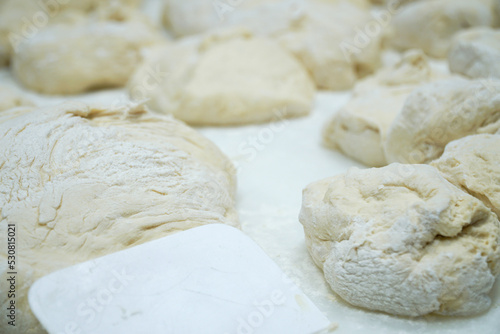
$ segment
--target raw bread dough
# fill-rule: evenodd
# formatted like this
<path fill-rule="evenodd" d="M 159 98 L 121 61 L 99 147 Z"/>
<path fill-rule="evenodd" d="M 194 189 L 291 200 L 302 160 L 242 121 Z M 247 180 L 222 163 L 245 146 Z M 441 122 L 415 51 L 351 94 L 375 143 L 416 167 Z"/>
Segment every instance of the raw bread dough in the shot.
<path fill-rule="evenodd" d="M 439 159 L 432 162 L 431 165 L 437 168 L 446 179 L 465 191 L 483 201 L 484 204 L 489 207 L 500 217 L 500 135 L 481 134 L 466 137 L 452 142 L 447 145 L 443 154 Z"/>
<path fill-rule="evenodd" d="M 14 109 L 0 113 L 0 235 L 7 235 L 7 224 L 17 224 L 17 255 L 19 259 L 17 294 L 17 333 L 43 333 L 28 307 L 27 290 L 34 280 L 52 271 L 83 261 L 127 248 L 175 232 L 210 223 L 221 223 L 238 226 L 237 215 L 234 207 L 235 185 L 234 167 L 214 144 L 190 128 L 170 117 L 154 115 L 147 112 L 140 106 L 126 110 L 92 107 L 81 103 L 71 102 L 54 107 L 34 109 L 15 118 L 8 117 Z M 6 278 L 6 247 L 0 250 L 0 274 Z M 1 322 L 0 333 L 11 333 L 5 321 Z M 2 308 L 6 310 L 7 294 L 2 294 L 0 298 Z M 0 291 L 6 291 L 6 280 L 1 279 Z"/>
<path fill-rule="evenodd" d="M 283 49 L 274 41 L 237 30 L 231 30 L 200 37 L 188 38 L 152 53 L 150 58 L 135 73 L 128 85 L 129 95 L 134 100 L 149 99 L 148 105 L 158 112 L 171 114 L 178 118 L 191 124 L 202 125 L 225 125 L 264 122 L 287 116 L 300 116 L 308 114 L 312 106 L 315 90 L 314 85 L 307 72 L 289 52 Z M 154 77 L 152 73 L 161 73 Z"/>
<path fill-rule="evenodd" d="M 223 26 L 244 26 L 254 33 L 274 38 L 294 54 L 310 72 L 318 88 L 338 90 L 351 88 L 356 80 L 374 71 L 380 64 L 381 32 L 371 37 L 360 37 L 368 27 L 370 22 L 376 25 L 375 29 L 381 29 L 376 20 L 369 13 L 364 2 L 351 2 L 344 0 L 314 0 L 308 1 L 286 0 L 248 0 L 231 9 L 223 10 L 218 12 L 210 2 L 204 1 L 189 2 L 177 0 L 170 0 L 166 13 L 167 23 L 177 35 L 192 34 Z"/>
<path fill-rule="evenodd" d="M 41 93 L 52 94 L 75 94 L 98 88 L 124 86 L 141 59 L 141 48 L 161 43 L 163 39 L 161 35 L 140 13 L 129 10 L 112 10 L 104 12 L 100 12 L 72 23 L 53 24 L 37 33 L 35 38 L 24 40 L 19 46 L 13 58 L 13 73 L 20 82 L 28 88 Z"/>
<path fill-rule="evenodd" d="M 482 202 L 459 189 L 444 179 L 435 168 L 425 165 L 408 165 L 392 164 L 386 167 L 360 170 L 352 167 L 346 174 L 313 183 L 304 190 L 300 220 L 304 227 L 307 247 L 316 264 L 323 269 L 326 280 L 336 293 L 353 305 L 398 315 L 417 316 L 431 313 L 462 316 L 476 314 L 487 310 L 491 303 L 489 293 L 500 270 L 500 224 L 496 216 Z"/>
<path fill-rule="evenodd" d="M 0 0 L 0 66 L 7 63 L 11 57 L 13 52 L 23 40 L 35 38 L 39 31 L 46 27 L 49 23 L 71 21 L 74 15 L 91 12 L 97 9 L 126 6 L 131 7 L 137 7 L 143 0 L 109 0 L 111 1 L 91 0 L 39 1 L 31 0 Z"/>
<path fill-rule="evenodd" d="M 450 71 L 462 74 L 472 78 L 486 78 L 491 77 L 500 79 L 500 30 L 495 30 L 487 28 L 476 28 L 461 32 L 456 35 L 448 56 Z"/>
<path fill-rule="evenodd" d="M 459 78 L 424 85 L 414 90 L 407 99 L 402 110 L 397 116 L 390 128 L 384 144 L 384 148 L 388 162 L 421 163 L 427 163 L 441 156 L 446 145 L 451 141 L 470 135 L 478 133 L 496 133 L 500 131 L 500 80 L 467 80 Z"/>
<path fill-rule="evenodd" d="M 4 85 L 0 85 L 0 112 L 13 108 L 21 106 L 34 106 L 34 103 L 29 99 L 25 97 L 22 93 L 15 90 L 8 86 Z"/>
<path fill-rule="evenodd" d="M 446 77 L 444 73 L 431 69 L 426 56 L 419 50 L 412 50 L 404 54 L 401 60 L 392 67 L 382 69 L 375 74 L 362 80 L 357 83 L 350 101 L 340 110 L 334 116 L 324 129 L 323 135 L 324 143 L 329 147 L 340 150 L 348 156 L 366 165 L 376 167 L 383 166 L 387 164 L 383 147 L 387 132 L 394 119 L 401 110 L 406 99 L 413 89 L 424 83 Z"/>
<path fill-rule="evenodd" d="M 393 18 L 390 33 L 387 34 L 387 38 L 390 45 L 399 49 L 420 48 L 430 56 L 442 58 L 446 56 L 451 44 L 452 37 L 456 32 L 470 27 L 485 26 L 492 26 L 495 22 L 495 15 L 493 15 L 491 0 L 481 0 L 477 1 L 465 0 L 423 0 L 410 3 L 402 7 Z"/>

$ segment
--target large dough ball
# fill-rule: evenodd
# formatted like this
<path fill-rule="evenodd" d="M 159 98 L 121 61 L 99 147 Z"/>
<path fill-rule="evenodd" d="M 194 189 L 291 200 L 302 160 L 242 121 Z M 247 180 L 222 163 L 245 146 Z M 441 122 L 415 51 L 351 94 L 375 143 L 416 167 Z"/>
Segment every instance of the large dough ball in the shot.
<path fill-rule="evenodd" d="M 151 57 L 140 67 L 128 84 L 129 95 L 135 100 L 149 99 L 148 103 L 151 108 L 162 113 L 172 114 L 177 118 L 192 124 L 226 125 L 264 122 L 288 116 L 300 116 L 308 114 L 312 106 L 315 88 L 307 72 L 294 57 L 275 42 L 266 38 L 253 36 L 239 30 L 231 30 L 200 37 L 188 38 L 151 53 Z"/>
<path fill-rule="evenodd" d="M 410 3 L 402 7 L 398 13 L 393 17 L 391 28 L 391 33 L 388 34 L 388 41 L 390 45 L 403 50 L 411 48 L 420 48 L 430 56 L 442 58 L 446 56 L 451 44 L 452 37 L 456 32 L 470 27 L 487 26 L 493 26 L 496 20 L 492 10 L 491 0 L 480 0 L 476 1 L 468 0 L 423 0 Z"/>
<path fill-rule="evenodd" d="M 29 309 L 27 298 L 28 287 L 38 278 L 55 270 L 136 245 L 179 231 L 206 224 L 221 223 L 238 226 L 237 215 L 234 207 L 235 185 L 234 169 L 231 163 L 212 143 L 190 128 L 170 117 L 152 115 L 141 107 L 122 109 L 98 108 L 75 102 L 47 108 L 26 110 L 14 117 L 10 115 L 15 109 L 0 113 L 0 233 L 7 235 L 7 224 L 17 224 L 17 255 L 21 260 L 18 267 L 17 304 L 17 333 L 43 333 L 41 328 Z M 0 250 L 0 273 L 4 278 L 7 272 L 6 247 Z M 3 320 L 0 326 L 0 333 L 13 333 Z M 6 310 L 7 294 L 1 294 L 0 306 Z M 0 291 L 6 291 L 7 280 L 1 279 Z"/>
<path fill-rule="evenodd" d="M 394 121 L 389 130 L 384 147 L 388 162 L 427 163 L 440 157 L 447 143 L 465 136 L 480 133 L 496 133 L 500 131 L 500 80 L 468 80 L 456 78 L 452 80 L 446 80 L 428 84 L 414 90 L 407 99 L 403 108 Z"/>
<path fill-rule="evenodd" d="M 451 71 L 457 73 L 465 75 L 472 78 L 486 78 L 491 77 L 500 79 L 500 30 L 495 30 L 487 28 L 477 28 L 464 31 L 456 35 L 448 56 L 449 66 Z"/>
<path fill-rule="evenodd" d="M 446 179 L 460 188 L 481 200 L 489 207 L 500 217 L 500 135 L 481 134 L 481 135 L 468 136 L 452 142 L 447 145 L 443 154 L 439 159 L 432 162 L 431 165 L 437 168 Z"/>
<path fill-rule="evenodd" d="M 295 55 L 310 72 L 318 88 L 338 90 L 351 88 L 357 79 L 373 72 L 380 64 L 382 25 L 368 12 L 366 3 L 362 1 L 330 0 L 312 0 L 308 1 L 288 0 L 251 0 L 243 2 L 234 7 L 228 6 L 218 7 L 207 1 L 192 1 L 169 0 L 167 4 L 167 23 L 177 35 L 198 33 L 218 27 L 244 26 L 254 33 L 274 38 Z M 363 31 L 380 29 L 379 33 L 370 37 Z"/>
<path fill-rule="evenodd" d="M 389 128 L 395 118 L 402 108 L 406 99 L 413 90 L 421 84 L 436 80 L 447 75 L 431 68 L 425 55 L 420 50 L 412 50 L 404 54 L 401 60 L 392 67 L 382 69 L 373 75 L 358 82 L 354 89 L 353 95 L 347 104 L 337 112 L 325 128 L 323 134 L 324 143 L 329 147 L 340 150 L 348 156 L 368 166 L 379 167 L 387 164 L 383 146 Z"/>
<path fill-rule="evenodd" d="M 354 168 L 345 174 L 311 184 L 304 191 L 300 220 L 304 227 L 308 249 L 317 265 L 323 269 L 326 280 L 334 291 L 351 304 L 366 308 L 403 316 L 417 316 L 432 313 L 446 315 L 473 315 L 487 310 L 491 304 L 490 293 L 496 277 L 500 271 L 500 224 L 497 218 L 482 202 L 459 189 L 444 179 L 435 168 L 425 165 L 408 165 L 392 164 L 383 168 L 362 170 Z"/>
<path fill-rule="evenodd" d="M 82 18 L 70 23 L 53 24 L 42 30 L 33 38 L 25 40 L 20 44 L 13 58 L 13 72 L 17 79 L 26 87 L 41 93 L 52 94 L 74 94 L 97 88 L 124 86 L 141 59 L 141 49 L 162 42 L 162 37 L 155 27 L 151 26 L 139 13 L 127 10 L 113 10 Z"/>

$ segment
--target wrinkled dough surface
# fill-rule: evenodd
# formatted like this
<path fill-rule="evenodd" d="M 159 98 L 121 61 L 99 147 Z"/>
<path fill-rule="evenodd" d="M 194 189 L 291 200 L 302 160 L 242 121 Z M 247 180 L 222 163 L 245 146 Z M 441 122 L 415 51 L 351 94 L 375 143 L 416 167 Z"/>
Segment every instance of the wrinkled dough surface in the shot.
<path fill-rule="evenodd" d="M 127 248 L 175 232 L 210 223 L 221 223 L 238 226 L 237 216 L 234 206 L 235 180 L 232 164 L 212 143 L 190 128 L 170 117 L 152 115 L 140 107 L 124 111 L 106 108 L 98 108 L 75 102 L 49 108 L 33 109 L 11 116 L 15 109 L 0 113 L 0 233 L 6 236 L 8 224 L 17 224 L 17 252 L 22 261 L 18 268 L 17 309 L 18 330 L 23 333 L 43 333 L 27 304 L 27 289 L 36 279 L 54 270 Z M 7 271 L 5 259 L 0 265 L 0 271 L 4 277 Z M 0 299 L 2 307 L 6 307 L 6 293 Z M 10 328 L 0 327 L 2 333 L 11 333 Z M 0 287 L 5 292 L 7 282 L 2 280 Z M 6 257 L 6 249 L 1 249 L 0 258 Z"/>
<path fill-rule="evenodd" d="M 411 50 L 404 54 L 401 60 L 392 67 L 381 69 L 377 73 L 358 82 L 355 87 L 352 97 L 346 105 L 338 111 L 324 129 L 323 135 L 324 143 L 329 147 L 341 150 L 346 155 L 368 166 L 379 167 L 387 164 L 383 147 L 388 130 L 393 121 L 402 108 L 406 99 L 414 88 L 421 84 L 445 77 L 445 75 L 430 68 L 427 58 L 421 51 Z"/>
<path fill-rule="evenodd" d="M 440 157 L 447 143 L 466 136 L 481 133 L 497 133 L 500 129 L 500 80 L 468 80 L 456 78 L 427 84 L 414 90 L 406 100 L 402 110 L 395 119 L 389 130 L 384 148 L 388 162 L 427 163 Z"/>
<path fill-rule="evenodd" d="M 294 57 L 275 42 L 266 38 L 255 37 L 239 30 L 231 31 L 187 39 L 152 52 L 151 56 L 136 72 L 128 85 L 129 96 L 134 100 L 148 99 L 148 105 L 156 111 L 173 115 L 177 118 L 192 124 L 203 125 L 224 125 L 266 122 L 284 117 L 302 116 L 308 114 L 312 106 L 315 88 L 307 72 Z"/>
<path fill-rule="evenodd" d="M 300 219 L 305 231 L 307 247 L 316 264 L 323 269 L 326 280 L 336 293 L 353 305 L 398 315 L 417 316 L 432 313 L 446 315 L 465 315 L 476 314 L 486 310 L 491 304 L 489 293 L 500 270 L 500 223 L 496 217 L 482 202 L 459 189 L 444 179 L 435 168 L 425 165 L 408 165 L 392 164 L 382 168 L 362 170 L 354 168 L 345 174 L 311 184 L 303 191 L 303 203 Z"/>
<path fill-rule="evenodd" d="M 432 162 L 431 165 L 437 168 L 446 179 L 460 188 L 481 200 L 489 207 L 500 217 L 500 135 L 481 134 L 466 137 L 452 142 L 447 145 L 443 154 L 439 159 Z"/>
<path fill-rule="evenodd" d="M 496 30 L 485 28 L 475 28 L 459 33 L 455 38 L 448 56 L 449 66 L 451 71 L 457 73 L 473 78 L 495 78 L 500 79 L 500 30 Z"/>

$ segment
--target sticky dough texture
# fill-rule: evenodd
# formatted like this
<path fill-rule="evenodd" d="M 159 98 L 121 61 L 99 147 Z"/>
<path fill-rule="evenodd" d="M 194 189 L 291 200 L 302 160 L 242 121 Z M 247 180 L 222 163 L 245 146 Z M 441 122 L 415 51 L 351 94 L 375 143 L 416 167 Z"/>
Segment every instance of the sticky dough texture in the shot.
<path fill-rule="evenodd" d="M 424 85 L 414 90 L 406 100 L 402 110 L 395 119 L 389 130 L 384 148 L 388 162 L 427 163 L 440 157 L 449 142 L 469 135 L 484 133 L 494 134 L 500 132 L 500 80 L 468 80 L 455 78 Z"/>
<path fill-rule="evenodd" d="M 417 316 L 432 313 L 444 315 L 470 315 L 485 311 L 491 304 L 489 293 L 500 270 L 500 224 L 496 216 L 480 201 L 462 191 L 444 179 L 435 168 L 425 165 L 408 165 L 392 164 L 383 168 L 363 170 L 353 168 L 346 174 L 313 183 L 304 190 L 300 220 L 304 227 L 307 247 L 316 264 L 323 269 L 326 280 L 337 294 L 353 305 L 398 315 Z"/>
<path fill-rule="evenodd" d="M 477 28 L 464 31 L 455 36 L 452 46 L 448 55 L 449 66 L 451 71 L 457 73 L 473 78 L 488 78 L 490 77 L 500 79 L 500 30 L 495 30 L 487 28 Z"/>
<path fill-rule="evenodd" d="M 373 75 L 359 81 L 356 85 L 351 98 L 345 106 L 337 112 L 325 128 L 323 132 L 323 140 L 326 146 L 340 150 L 348 156 L 368 166 L 379 167 L 387 164 L 383 147 L 389 127 L 402 108 L 406 99 L 413 89 L 424 83 L 447 77 L 444 73 L 431 69 L 426 56 L 419 50 L 410 50 L 404 54 L 401 60 L 392 67 L 382 69 Z"/>
<path fill-rule="evenodd" d="M 91 15 L 71 22 L 50 25 L 46 28 L 38 32 L 35 38 L 25 40 L 19 44 L 18 49 L 13 58 L 13 72 L 17 79 L 26 87 L 41 93 L 50 94 L 75 94 L 96 88 L 124 86 L 142 59 L 141 52 L 142 48 L 162 43 L 162 38 L 156 28 L 152 26 L 138 13 L 127 10 L 111 10 L 107 13 Z"/>
<path fill-rule="evenodd" d="M 483 201 L 489 207 L 500 217 L 500 135 L 481 134 L 466 137 L 452 142 L 447 145 L 443 154 L 439 159 L 432 162 L 431 165 L 437 168 L 446 179 L 460 188 Z"/>
<path fill-rule="evenodd" d="M 22 259 L 19 265 L 17 296 L 19 331 L 25 333 L 43 333 L 29 309 L 26 296 L 29 286 L 38 278 L 54 270 L 133 246 L 175 232 L 210 223 L 221 223 L 238 226 L 237 215 L 234 208 L 235 180 L 232 164 L 212 143 L 190 128 L 170 117 L 152 115 L 139 106 L 125 111 L 92 107 L 78 103 L 67 103 L 55 107 L 29 110 L 15 116 L 9 115 L 14 109 L 0 113 L 0 230 L 2 235 L 7 235 L 7 224 L 14 223 L 17 227 L 17 256 Z M 6 259 L 0 263 L 2 278 L 6 275 Z M 1 305 L 6 308 L 6 294 L 2 294 Z M 6 258 L 6 248 L 0 251 L 0 258 Z M 4 292 L 6 281 L 2 280 L 0 287 Z M 8 328 L 0 327 L 0 331 L 9 333 Z"/>
<path fill-rule="evenodd" d="M 492 10 L 491 0 L 479 0 L 475 1 L 465 0 L 422 0 L 413 2 L 403 6 L 394 16 L 392 22 L 390 31 L 387 35 L 388 45 L 404 50 L 411 48 L 420 48 L 429 55 L 434 57 L 445 58 L 450 47 L 453 35 L 459 31 L 470 27 L 491 26 L 495 23 L 495 17 Z"/>
<path fill-rule="evenodd" d="M 148 99 L 148 105 L 156 111 L 173 115 L 177 118 L 194 125 L 226 125 L 264 122 L 283 117 L 301 116 L 308 114 L 312 106 L 315 88 L 307 72 L 294 57 L 272 40 L 255 36 L 243 30 L 230 30 L 187 39 L 152 52 L 145 63 L 138 69 L 128 84 L 129 95 L 135 100 Z"/>

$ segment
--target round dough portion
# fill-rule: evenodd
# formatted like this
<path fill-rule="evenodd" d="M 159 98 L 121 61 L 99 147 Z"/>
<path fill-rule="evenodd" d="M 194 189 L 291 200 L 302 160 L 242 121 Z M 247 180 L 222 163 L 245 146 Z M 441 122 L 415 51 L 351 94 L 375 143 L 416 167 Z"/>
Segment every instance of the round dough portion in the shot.
<path fill-rule="evenodd" d="M 500 135 L 481 134 L 479 135 L 468 136 L 452 142 L 447 145 L 443 154 L 439 159 L 432 162 L 431 165 L 438 169 L 445 178 L 449 181 L 470 194 L 483 201 L 483 203 L 489 207 L 500 217 Z"/>
<path fill-rule="evenodd" d="M 97 10 L 113 7 L 138 7 L 142 0 L 113 0 L 109 1 L 95 0 L 37 1 L 30 0 L 0 0 L 0 66 L 4 63 L 8 63 L 14 51 L 22 41 L 29 39 L 35 38 L 39 31 L 44 28 L 49 24 L 59 22 L 72 21 L 76 16 Z"/>
<path fill-rule="evenodd" d="M 383 29 L 381 25 L 369 13 L 367 4 L 363 1 L 331 0 L 312 0 L 308 1 L 286 0 L 260 0 L 246 1 L 237 6 L 212 6 L 217 3 L 202 1 L 191 1 L 169 0 L 166 9 L 167 25 L 172 27 L 173 31 L 179 35 L 203 32 L 218 27 L 226 27 L 243 26 L 258 35 L 263 35 L 276 39 L 284 47 L 293 53 L 310 72 L 318 88 L 322 89 L 339 90 L 351 88 L 357 79 L 368 75 L 380 66 L 381 32 L 369 38 L 365 32 L 357 32 L 372 29 Z"/>
<path fill-rule="evenodd" d="M 111 10 L 104 13 L 100 12 L 70 23 L 63 23 L 50 25 L 38 33 L 35 38 L 25 40 L 19 45 L 13 58 L 13 72 L 17 79 L 26 87 L 41 93 L 50 94 L 75 94 L 98 88 L 124 86 L 142 58 L 141 49 L 145 47 L 161 43 L 163 39 L 157 30 L 144 18 L 137 12 L 126 10 Z"/>
<path fill-rule="evenodd" d="M 421 163 L 427 163 L 440 157 L 449 142 L 469 135 L 484 133 L 496 133 L 500 131 L 500 80 L 468 80 L 456 78 L 427 84 L 414 90 L 406 100 L 402 110 L 397 116 L 390 128 L 384 146 L 387 162 Z"/>
<path fill-rule="evenodd" d="M 436 314 L 461 316 L 477 314 L 488 309 L 491 303 L 490 293 L 496 277 L 500 271 L 500 224 L 497 218 L 482 202 L 459 189 L 444 179 L 435 168 L 425 165 L 410 165 L 392 164 L 382 168 L 362 170 L 353 168 L 345 174 L 311 184 L 303 191 L 303 202 L 300 220 L 304 228 L 307 246 L 312 257 L 318 266 L 323 269 L 326 280 L 334 291 L 348 302 L 356 306 L 403 316 L 418 316 L 432 313 Z"/>
<path fill-rule="evenodd" d="M 189 38 L 155 51 L 134 75 L 128 85 L 129 96 L 134 100 L 148 99 L 148 105 L 157 112 L 170 114 L 190 124 L 201 125 L 230 125 L 265 122 L 284 117 L 302 116 L 308 114 L 312 107 L 315 91 L 315 87 L 307 72 L 294 57 L 275 42 L 266 38 L 256 37 L 238 30 L 231 30 L 197 38 Z"/>
<path fill-rule="evenodd" d="M 392 67 L 382 69 L 375 74 L 360 81 L 356 84 L 352 97 L 346 105 L 338 111 L 324 129 L 323 140 L 326 146 L 339 150 L 348 156 L 366 165 L 376 167 L 385 166 L 387 162 L 383 148 L 383 144 L 390 126 L 402 108 L 406 99 L 415 88 L 422 84 L 446 77 L 444 73 L 431 69 L 426 56 L 419 50 L 411 50 L 404 54 L 401 60 Z"/>
<path fill-rule="evenodd" d="M 34 106 L 34 103 L 20 92 L 9 87 L 5 85 L 0 85 L 0 112 L 13 108 L 23 106 Z"/>
<path fill-rule="evenodd" d="M 449 66 L 451 71 L 457 73 L 473 78 L 495 78 L 500 79 L 500 30 L 496 30 L 485 28 L 478 28 L 464 31 L 456 35 L 448 56 Z"/>
<path fill-rule="evenodd" d="M 7 234 L 7 224 L 16 224 L 18 257 L 22 259 L 18 266 L 17 313 L 18 331 L 24 333 L 44 333 L 29 309 L 27 298 L 28 287 L 38 278 L 52 271 L 149 241 L 172 233 L 207 224 L 218 223 L 239 226 L 234 206 L 235 178 L 233 165 L 213 143 L 182 123 L 170 117 L 151 114 L 140 106 L 126 110 L 94 107 L 80 103 L 72 102 L 53 107 L 38 109 L 34 108 L 14 117 L 10 116 L 16 109 L 0 113 L 0 229 L 2 236 Z M 6 276 L 6 249 L 0 249 L 0 273 Z M 7 295 L 1 294 L 0 304 L 6 308 Z M 9 333 L 6 322 L 2 322 L 0 332 Z M 1 280 L 0 289 L 5 292 L 7 281 Z"/>
<path fill-rule="evenodd" d="M 491 26 L 495 23 L 495 17 L 493 14 L 491 0 L 481 0 L 477 1 L 463 0 L 424 0 L 413 2 L 403 6 L 400 10 L 393 18 L 390 32 L 387 36 L 389 44 L 394 47 L 404 50 L 412 48 L 420 48 L 429 55 L 434 57 L 443 58 L 447 55 L 454 34 L 459 31 L 470 27 Z"/>

